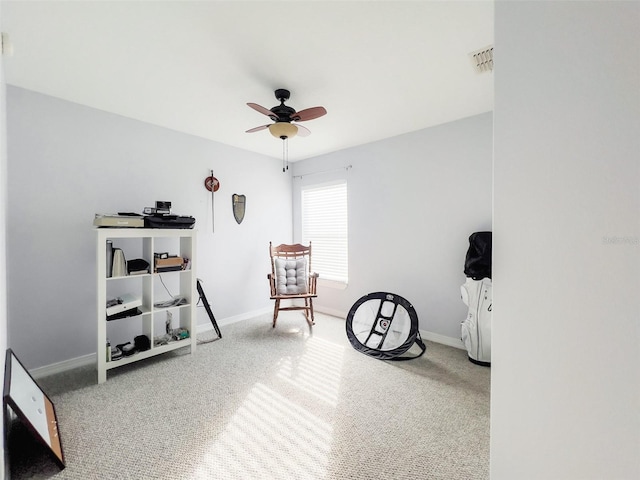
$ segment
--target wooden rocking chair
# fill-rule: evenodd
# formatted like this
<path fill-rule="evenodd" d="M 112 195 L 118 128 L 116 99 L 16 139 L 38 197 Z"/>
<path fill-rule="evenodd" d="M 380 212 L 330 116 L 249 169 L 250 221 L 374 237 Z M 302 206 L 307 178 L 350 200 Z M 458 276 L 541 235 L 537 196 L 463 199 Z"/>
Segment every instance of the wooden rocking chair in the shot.
<path fill-rule="evenodd" d="M 304 310 L 306 319 L 310 327 L 315 324 L 313 308 L 313 298 L 317 297 L 316 286 L 318 274 L 311 271 L 311 241 L 308 247 L 298 244 L 289 245 L 283 244 L 274 247 L 270 241 L 271 273 L 267 275 L 270 283 L 270 298 L 275 301 L 273 320 L 273 327 L 275 327 L 279 311 L 284 310 Z M 291 300 L 292 306 L 280 307 L 281 300 Z M 292 303 L 297 299 L 304 299 L 304 306 Z"/>

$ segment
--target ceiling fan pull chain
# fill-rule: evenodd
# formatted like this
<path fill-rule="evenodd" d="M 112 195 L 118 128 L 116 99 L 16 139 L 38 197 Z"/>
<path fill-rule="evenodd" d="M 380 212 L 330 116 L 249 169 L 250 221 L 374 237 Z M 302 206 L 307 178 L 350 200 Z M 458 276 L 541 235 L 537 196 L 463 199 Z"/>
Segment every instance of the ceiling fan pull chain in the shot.
<path fill-rule="evenodd" d="M 283 165 L 282 169 L 283 173 L 289 168 L 288 165 L 288 137 L 282 137 L 283 143 L 283 155 L 282 153 L 283 161 Z"/>

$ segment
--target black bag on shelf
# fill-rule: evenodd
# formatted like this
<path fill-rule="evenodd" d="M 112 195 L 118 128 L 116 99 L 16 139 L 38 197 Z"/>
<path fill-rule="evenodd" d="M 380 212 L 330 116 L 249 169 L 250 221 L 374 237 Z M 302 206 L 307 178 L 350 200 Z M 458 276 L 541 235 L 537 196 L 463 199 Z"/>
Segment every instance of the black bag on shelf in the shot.
<path fill-rule="evenodd" d="M 146 228 L 178 229 L 192 229 L 195 223 L 195 218 L 191 216 L 165 215 L 148 215 L 144 217 L 144 224 Z"/>
<path fill-rule="evenodd" d="M 140 274 L 145 273 L 149 273 L 150 264 L 146 260 L 138 258 L 139 259 L 134 259 L 127 261 L 127 273 L 130 275 Z"/>
<path fill-rule="evenodd" d="M 142 352 L 140 351 L 145 351 L 150 349 L 150 342 L 149 338 L 145 335 L 139 335 L 134 338 L 134 345 L 137 351 Z"/>

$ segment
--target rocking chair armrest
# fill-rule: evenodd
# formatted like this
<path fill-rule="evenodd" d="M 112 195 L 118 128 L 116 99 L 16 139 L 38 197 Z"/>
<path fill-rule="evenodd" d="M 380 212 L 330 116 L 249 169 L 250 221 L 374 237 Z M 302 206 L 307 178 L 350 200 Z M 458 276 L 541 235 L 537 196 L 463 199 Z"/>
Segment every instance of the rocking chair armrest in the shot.
<path fill-rule="evenodd" d="M 316 293 L 317 278 L 319 277 L 319 273 L 312 272 L 309 276 L 309 291 L 310 293 L 315 295 Z"/>
<path fill-rule="evenodd" d="M 271 296 L 277 295 L 276 294 L 276 290 L 275 279 L 270 273 L 266 275 L 269 281 L 270 287 Z"/>

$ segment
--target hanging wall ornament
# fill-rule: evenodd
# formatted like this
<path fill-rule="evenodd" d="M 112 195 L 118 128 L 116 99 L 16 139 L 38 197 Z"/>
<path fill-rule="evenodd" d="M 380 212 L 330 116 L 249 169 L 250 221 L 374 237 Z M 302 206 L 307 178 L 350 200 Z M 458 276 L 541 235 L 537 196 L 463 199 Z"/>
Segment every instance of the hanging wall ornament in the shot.
<path fill-rule="evenodd" d="M 233 194 L 232 197 L 233 212 L 235 220 L 239 225 L 243 220 L 245 215 L 246 205 L 246 195 Z"/>
<path fill-rule="evenodd" d="M 212 224 L 212 234 L 214 231 L 214 192 L 218 191 L 220 187 L 220 183 L 217 178 L 213 177 L 213 170 L 211 170 L 211 175 L 205 179 L 204 184 L 206 189 L 211 192 Z"/>

